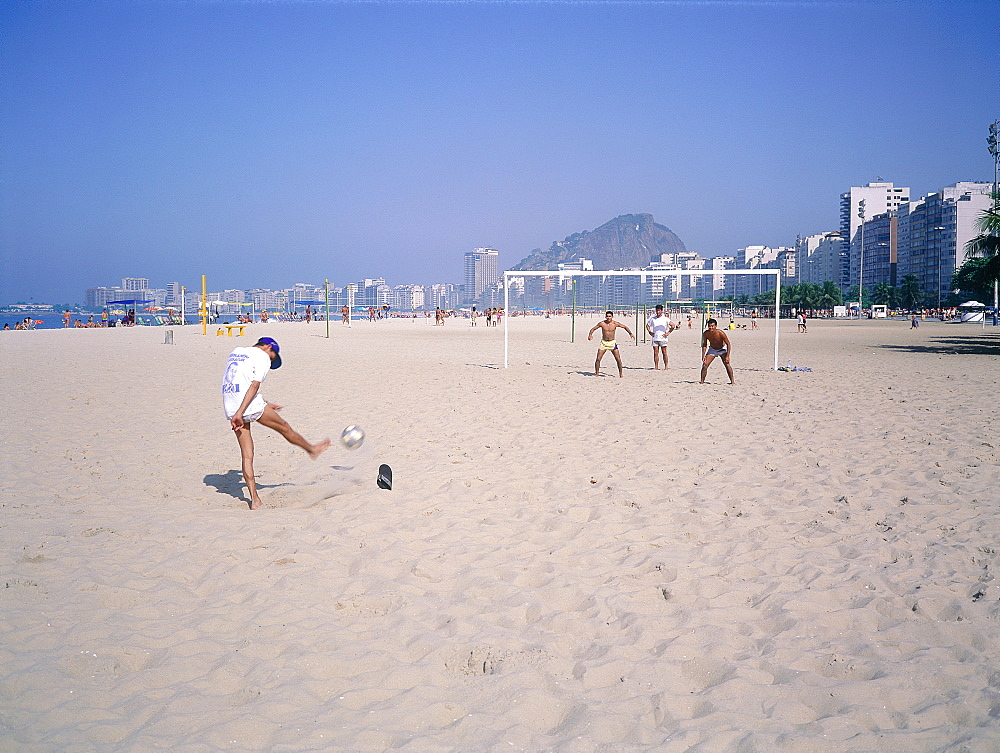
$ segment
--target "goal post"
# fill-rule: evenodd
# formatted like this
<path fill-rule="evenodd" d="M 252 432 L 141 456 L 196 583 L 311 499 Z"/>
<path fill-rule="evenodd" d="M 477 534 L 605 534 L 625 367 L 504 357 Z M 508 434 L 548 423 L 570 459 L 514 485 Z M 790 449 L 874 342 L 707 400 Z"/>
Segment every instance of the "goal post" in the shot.
<path fill-rule="evenodd" d="M 606 277 L 619 276 L 639 276 L 641 283 L 648 277 L 677 278 L 678 284 L 681 277 L 694 277 L 736 275 L 765 276 L 773 276 L 775 280 L 774 323 L 774 351 L 773 370 L 777 371 L 779 361 L 781 271 L 777 269 L 732 270 L 684 270 L 654 271 L 650 270 L 586 271 L 507 271 L 503 272 L 504 299 L 504 368 L 509 366 L 509 326 L 510 316 L 509 293 L 510 289 L 509 280 L 515 277 L 556 277 L 561 280 L 592 276 Z"/>

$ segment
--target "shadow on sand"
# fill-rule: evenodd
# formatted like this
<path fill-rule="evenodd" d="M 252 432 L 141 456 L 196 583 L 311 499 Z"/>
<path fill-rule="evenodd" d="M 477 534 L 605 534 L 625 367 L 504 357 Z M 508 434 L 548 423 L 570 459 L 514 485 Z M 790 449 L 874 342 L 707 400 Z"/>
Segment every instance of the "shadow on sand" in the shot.
<path fill-rule="evenodd" d="M 242 501 L 248 501 L 243 492 L 243 483 L 242 472 L 239 470 L 231 470 L 224 474 L 207 474 L 203 479 L 206 486 L 212 487 L 219 493 L 226 494 Z M 257 484 L 258 489 L 276 488 L 282 486 L 287 486 L 287 483 L 266 485 L 268 484 L 261 484 L 258 479 Z"/>
<path fill-rule="evenodd" d="M 981 335 L 962 337 L 944 337 L 934 338 L 926 342 L 910 344 L 885 344 L 876 347 L 886 349 L 917 353 L 996 356 L 1000 355 L 1000 333 L 986 333 Z"/>

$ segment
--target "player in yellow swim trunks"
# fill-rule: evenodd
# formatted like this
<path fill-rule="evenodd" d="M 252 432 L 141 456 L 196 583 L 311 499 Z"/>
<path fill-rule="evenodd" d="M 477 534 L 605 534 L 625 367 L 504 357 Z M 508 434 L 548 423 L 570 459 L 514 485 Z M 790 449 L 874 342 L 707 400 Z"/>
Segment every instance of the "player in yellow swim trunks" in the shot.
<path fill-rule="evenodd" d="M 594 332 L 600 328 L 602 332 L 601 344 L 597 352 L 595 364 L 595 376 L 600 376 L 600 363 L 605 352 L 611 351 L 618 365 L 619 377 L 623 377 L 623 367 L 622 362 L 615 338 L 616 329 L 620 327 L 626 331 L 634 340 L 634 335 L 627 326 L 614 320 L 612 311 L 607 311 L 605 319 L 597 323 L 590 331 L 587 338 L 592 341 Z"/>

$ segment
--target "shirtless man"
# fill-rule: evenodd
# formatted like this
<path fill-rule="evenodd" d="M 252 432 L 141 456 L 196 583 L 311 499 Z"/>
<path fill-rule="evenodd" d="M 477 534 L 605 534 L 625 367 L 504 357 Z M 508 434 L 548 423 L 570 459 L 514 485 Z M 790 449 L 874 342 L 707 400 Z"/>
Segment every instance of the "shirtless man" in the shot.
<path fill-rule="evenodd" d="M 701 371 L 701 384 L 705 384 L 708 368 L 717 356 L 721 358 L 730 380 L 730 384 L 735 384 L 734 376 L 730 361 L 732 346 L 728 337 L 723 330 L 719 330 L 715 319 L 708 319 L 707 328 L 702 335 L 702 345 L 703 363 Z"/>
<path fill-rule="evenodd" d="M 251 431 L 251 423 L 255 421 L 277 432 L 289 442 L 305 450 L 311 459 L 315 459 L 330 446 L 330 438 L 325 439 L 315 444 L 310 444 L 277 413 L 283 406 L 266 402 L 258 393 L 261 383 L 270 371 L 279 368 L 282 364 L 277 341 L 268 337 L 262 337 L 253 347 L 237 347 L 229 356 L 222 386 L 222 393 L 225 413 L 236 436 L 242 454 L 242 470 L 250 498 L 250 509 L 258 509 L 261 503 L 256 486 L 253 467 L 254 447 Z"/>
<path fill-rule="evenodd" d="M 612 311 L 607 311 L 605 319 L 597 323 L 590 331 L 588 335 L 588 340 L 592 340 L 593 333 L 600 328 L 602 332 L 602 341 L 596 355 L 595 368 L 595 376 L 600 376 L 600 364 L 605 351 L 611 351 L 617 363 L 620 377 L 623 378 L 623 367 L 622 362 L 615 339 L 616 328 L 623 328 L 634 340 L 634 335 L 627 326 L 614 320 Z"/>

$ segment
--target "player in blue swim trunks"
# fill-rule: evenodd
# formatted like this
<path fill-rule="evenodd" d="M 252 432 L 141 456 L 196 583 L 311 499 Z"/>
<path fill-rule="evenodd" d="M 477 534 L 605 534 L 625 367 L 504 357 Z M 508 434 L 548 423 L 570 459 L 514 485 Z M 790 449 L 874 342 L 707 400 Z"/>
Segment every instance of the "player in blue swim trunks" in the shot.
<path fill-rule="evenodd" d="M 702 335 L 702 353 L 701 384 L 705 384 L 708 368 L 717 356 L 721 358 L 730 380 L 730 384 L 735 384 L 733 370 L 730 364 L 730 359 L 732 348 L 731 342 L 724 331 L 719 330 L 715 319 L 708 319 L 707 328 Z"/>
<path fill-rule="evenodd" d="M 592 340 L 593 333 L 600 328 L 602 332 L 602 340 L 596 356 L 595 367 L 595 376 L 600 376 L 600 363 L 605 352 L 611 351 L 618 365 L 619 377 L 623 378 L 623 365 L 616 342 L 615 333 L 617 328 L 623 328 L 634 340 L 634 335 L 627 326 L 614 320 L 612 311 L 607 311 L 605 319 L 597 323 L 590 331 L 588 335 L 588 340 Z"/>

